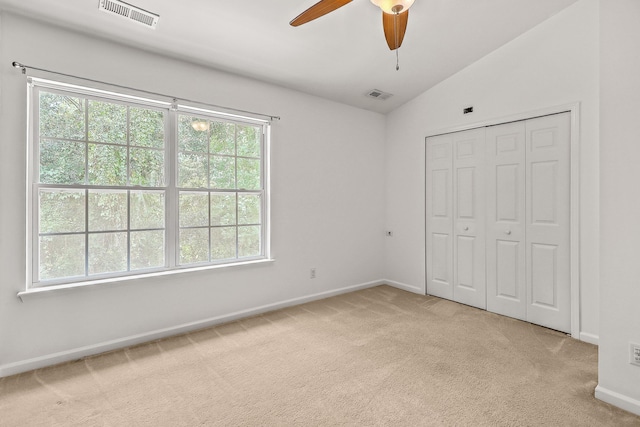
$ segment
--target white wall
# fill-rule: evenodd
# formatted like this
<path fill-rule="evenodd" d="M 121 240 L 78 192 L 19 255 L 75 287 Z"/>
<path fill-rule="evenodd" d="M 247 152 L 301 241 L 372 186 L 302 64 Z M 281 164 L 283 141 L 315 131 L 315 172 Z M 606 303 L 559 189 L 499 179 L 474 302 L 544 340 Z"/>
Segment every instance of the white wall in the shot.
<path fill-rule="evenodd" d="M 638 166 L 640 157 L 640 138 L 637 125 L 640 111 L 640 3 L 636 0 L 607 0 L 600 2 L 601 54 L 600 136 L 601 144 L 601 204 L 600 208 L 601 224 L 601 301 L 599 364 L 599 383 L 596 393 L 597 397 L 636 413 L 640 415 L 640 367 L 629 365 L 629 342 L 640 345 L 640 187 L 640 170 Z"/>
<path fill-rule="evenodd" d="M 598 0 L 582 0 L 439 84 L 393 112 L 388 116 L 386 153 L 387 229 L 394 230 L 394 236 L 385 239 L 386 278 L 423 292 L 425 288 L 425 176 L 424 137 L 436 132 L 541 109 L 577 102 L 581 102 L 580 149 L 581 174 L 580 209 L 581 222 L 580 243 L 581 338 L 597 342 L 599 317 L 598 292 L 598 202 L 598 5 Z M 462 108 L 468 105 L 474 105 L 474 113 L 463 117 Z"/>
<path fill-rule="evenodd" d="M 194 325 L 217 317 L 366 284 L 383 278 L 384 174 L 384 116 L 291 91 L 100 40 L 5 13 L 0 16 L 0 110 L 0 268 L 0 376 L 176 331 L 182 325 Z M 226 106 L 280 115 L 283 119 L 272 126 L 272 215 L 273 263 L 196 272 L 60 292 L 28 298 L 22 304 L 15 294 L 25 288 L 25 208 L 26 78 L 10 65 L 12 61 L 52 70 Z M 317 267 L 317 279 L 309 279 L 310 267 Z"/>

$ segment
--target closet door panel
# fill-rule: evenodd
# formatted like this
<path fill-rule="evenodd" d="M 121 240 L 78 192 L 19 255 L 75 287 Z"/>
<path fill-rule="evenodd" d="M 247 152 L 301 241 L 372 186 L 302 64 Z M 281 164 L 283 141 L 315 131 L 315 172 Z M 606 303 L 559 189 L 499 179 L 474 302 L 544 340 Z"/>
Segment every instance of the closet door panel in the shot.
<path fill-rule="evenodd" d="M 521 176 L 524 172 L 523 164 L 518 160 L 511 160 L 511 163 L 501 164 L 497 164 L 503 159 L 495 159 L 495 164 L 491 175 L 492 179 L 495 183 L 495 199 L 495 221 L 509 222 L 513 223 L 518 222 L 523 210 L 519 204 L 524 200 L 521 193 L 520 188 L 523 184 L 523 180 Z"/>
<path fill-rule="evenodd" d="M 432 233 L 431 270 L 431 278 L 435 285 L 440 284 L 450 286 L 452 274 L 450 270 L 451 234 Z"/>
<path fill-rule="evenodd" d="M 570 332 L 570 152 L 570 113 L 565 113 L 528 120 L 526 124 L 527 140 L 527 214 L 526 245 L 527 291 L 528 298 L 527 321 L 565 332 Z"/>
<path fill-rule="evenodd" d="M 526 167 L 525 162 L 525 122 L 515 122 L 487 128 L 486 139 L 487 191 L 487 254 L 487 309 L 493 312 L 524 320 L 527 306 L 525 259 L 526 255 L 525 242 L 525 188 Z"/>
<path fill-rule="evenodd" d="M 453 198 L 452 135 L 443 135 L 429 138 L 426 142 L 426 179 L 427 183 L 426 194 L 426 240 L 427 294 L 449 299 L 453 299 L 453 206 Z"/>
<path fill-rule="evenodd" d="M 485 170 L 485 129 L 481 128 L 453 134 L 452 140 L 453 152 L 453 163 L 454 225 L 453 229 L 454 237 L 454 276 L 453 299 L 458 302 L 484 309 L 486 308 L 485 215 L 485 184 L 484 180 Z"/>
<path fill-rule="evenodd" d="M 535 243 L 531 245 L 531 252 L 530 256 L 531 264 L 531 301 L 532 305 L 556 309 L 558 308 L 558 245 L 539 244 Z"/>
<path fill-rule="evenodd" d="M 455 255 L 456 273 L 456 286 L 471 290 L 475 290 L 477 283 L 474 276 L 474 255 L 476 251 L 476 239 L 473 237 L 458 235 L 456 241 L 456 251 Z"/>
<path fill-rule="evenodd" d="M 520 304 L 524 303 L 523 292 L 522 286 L 519 286 L 522 281 L 518 279 L 520 274 L 523 269 L 520 260 L 524 258 L 520 256 L 523 245 L 519 242 L 495 239 L 495 265 L 491 267 L 495 268 L 495 280 L 492 284 L 491 288 L 496 290 L 493 294 L 495 298 L 503 299 L 516 304 Z"/>

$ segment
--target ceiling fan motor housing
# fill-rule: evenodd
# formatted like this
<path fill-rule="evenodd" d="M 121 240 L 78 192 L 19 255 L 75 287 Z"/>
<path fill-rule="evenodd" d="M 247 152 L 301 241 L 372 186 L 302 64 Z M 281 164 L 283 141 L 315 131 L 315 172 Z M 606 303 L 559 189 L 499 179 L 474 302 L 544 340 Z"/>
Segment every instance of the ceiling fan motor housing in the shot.
<path fill-rule="evenodd" d="M 415 0 L 371 0 L 371 2 L 380 8 L 384 12 L 390 14 L 397 14 L 403 12 L 407 10 L 411 7 Z"/>

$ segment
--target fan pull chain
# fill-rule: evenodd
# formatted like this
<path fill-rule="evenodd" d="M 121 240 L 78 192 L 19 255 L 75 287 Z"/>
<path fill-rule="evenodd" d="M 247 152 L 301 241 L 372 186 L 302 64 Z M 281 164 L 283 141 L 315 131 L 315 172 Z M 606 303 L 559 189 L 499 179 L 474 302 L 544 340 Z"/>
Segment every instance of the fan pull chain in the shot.
<path fill-rule="evenodd" d="M 396 51 L 396 71 L 400 70 L 399 69 L 399 49 L 398 42 L 399 38 L 398 19 L 399 14 L 396 10 L 394 17 L 394 31 Z"/>

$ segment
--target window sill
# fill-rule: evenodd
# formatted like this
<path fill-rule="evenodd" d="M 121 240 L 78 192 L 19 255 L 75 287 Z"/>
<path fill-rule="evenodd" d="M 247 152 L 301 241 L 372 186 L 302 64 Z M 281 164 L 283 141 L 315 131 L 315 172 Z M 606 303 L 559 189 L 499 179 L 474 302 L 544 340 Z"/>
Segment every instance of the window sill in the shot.
<path fill-rule="evenodd" d="M 148 278 L 167 276 L 199 271 L 223 269 L 253 265 L 271 263 L 276 261 L 271 258 L 234 263 L 230 264 L 212 265 L 178 269 L 128 276 L 94 280 L 47 286 L 30 288 L 17 293 L 17 297 L 23 302 L 31 297 L 49 295 L 54 292 L 66 291 L 70 291 L 83 288 L 87 288 L 102 284 L 119 283 Z"/>

